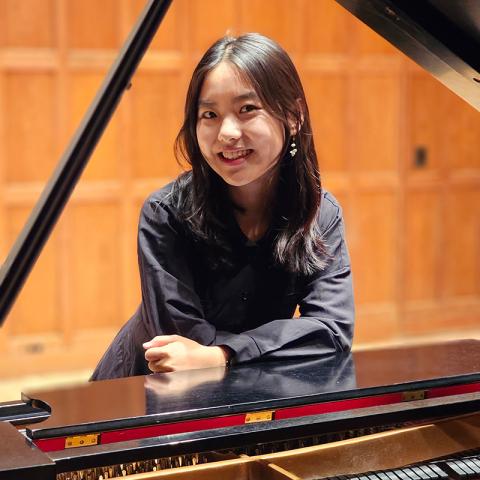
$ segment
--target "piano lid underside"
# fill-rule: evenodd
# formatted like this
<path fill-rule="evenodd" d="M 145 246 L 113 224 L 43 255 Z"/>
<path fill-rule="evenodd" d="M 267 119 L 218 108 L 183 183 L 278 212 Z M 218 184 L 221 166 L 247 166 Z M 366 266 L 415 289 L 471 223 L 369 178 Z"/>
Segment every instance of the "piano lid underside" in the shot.
<path fill-rule="evenodd" d="M 448 0 L 423 0 L 419 3 L 408 0 L 338 0 L 336 1 L 434 76 L 442 83 L 480 112 L 480 2 L 473 0 L 452 1 Z"/>

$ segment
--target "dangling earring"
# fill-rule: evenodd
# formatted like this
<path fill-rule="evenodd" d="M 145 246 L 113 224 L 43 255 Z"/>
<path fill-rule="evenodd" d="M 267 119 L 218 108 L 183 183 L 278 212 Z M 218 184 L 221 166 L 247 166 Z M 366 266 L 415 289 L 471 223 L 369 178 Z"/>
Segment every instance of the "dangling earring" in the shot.
<path fill-rule="evenodd" d="M 295 141 L 295 137 L 292 137 L 291 150 L 289 152 L 292 158 L 294 157 L 297 152 Z"/>

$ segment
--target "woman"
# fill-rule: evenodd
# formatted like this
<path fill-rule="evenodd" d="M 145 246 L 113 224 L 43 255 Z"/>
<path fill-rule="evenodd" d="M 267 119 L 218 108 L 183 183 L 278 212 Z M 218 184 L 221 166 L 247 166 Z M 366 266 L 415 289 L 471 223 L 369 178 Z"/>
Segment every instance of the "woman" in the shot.
<path fill-rule="evenodd" d="M 187 93 L 184 123 L 177 138 L 176 150 L 191 166 L 191 170 L 149 197 L 143 206 L 139 225 L 138 252 L 142 289 L 142 302 L 136 314 L 122 329 L 102 359 L 92 377 L 96 379 L 226 365 L 258 359 L 315 356 L 349 349 L 352 341 L 354 316 L 350 264 L 344 237 L 341 209 L 333 196 L 322 190 L 306 100 L 297 72 L 286 52 L 275 42 L 258 34 L 247 34 L 236 38 L 224 37 L 209 48 L 194 71 Z M 292 318 L 298 304 L 301 317 Z"/>

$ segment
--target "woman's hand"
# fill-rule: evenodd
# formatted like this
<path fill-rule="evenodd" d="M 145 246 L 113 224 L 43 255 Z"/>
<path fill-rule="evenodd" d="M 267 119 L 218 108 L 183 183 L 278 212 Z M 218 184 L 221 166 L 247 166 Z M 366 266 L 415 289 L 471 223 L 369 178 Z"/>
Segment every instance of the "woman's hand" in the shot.
<path fill-rule="evenodd" d="M 156 337 L 142 345 L 146 349 L 145 358 L 148 362 L 148 366 L 151 371 L 155 373 L 162 372 L 171 372 L 176 371 L 221 366 L 225 366 L 229 358 L 229 353 L 226 348 L 215 346 L 204 346 L 190 339 L 177 335 L 165 335 Z"/>

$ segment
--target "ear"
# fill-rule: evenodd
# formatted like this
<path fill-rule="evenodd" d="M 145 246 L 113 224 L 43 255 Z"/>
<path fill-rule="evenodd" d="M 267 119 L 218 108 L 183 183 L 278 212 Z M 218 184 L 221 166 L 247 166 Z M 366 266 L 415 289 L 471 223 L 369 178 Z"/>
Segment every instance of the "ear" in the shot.
<path fill-rule="evenodd" d="M 289 119 L 289 125 L 290 135 L 293 136 L 297 134 L 300 131 L 304 121 L 304 105 L 302 100 L 299 97 L 296 101 L 297 107 L 297 111 L 295 116 Z"/>

